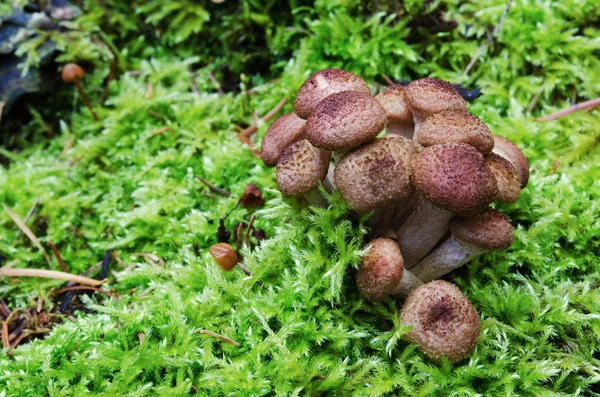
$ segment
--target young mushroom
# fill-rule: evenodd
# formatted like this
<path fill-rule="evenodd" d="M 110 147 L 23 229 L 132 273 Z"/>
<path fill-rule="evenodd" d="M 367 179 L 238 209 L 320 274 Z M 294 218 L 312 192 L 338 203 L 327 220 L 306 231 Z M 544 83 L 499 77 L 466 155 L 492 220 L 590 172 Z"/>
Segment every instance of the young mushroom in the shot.
<path fill-rule="evenodd" d="M 424 148 L 413 163 L 411 179 L 416 189 L 424 197 L 422 202 L 397 231 L 400 248 L 404 254 L 406 268 L 410 269 L 426 256 L 446 233 L 451 219 L 457 214 L 471 213 L 487 207 L 498 195 L 497 183 L 482 154 L 471 146 L 463 143 L 450 143 Z"/>
<path fill-rule="evenodd" d="M 385 89 L 374 98 L 385 108 L 387 116 L 387 134 L 396 134 L 412 140 L 414 128 L 414 121 L 413 116 L 409 108 L 404 95 L 405 87 L 401 85 L 393 85 Z"/>
<path fill-rule="evenodd" d="M 289 113 L 281 116 L 274 121 L 268 128 L 262 140 L 261 151 L 261 157 L 265 165 L 272 167 L 276 165 L 282 152 L 286 147 L 300 140 L 305 138 L 305 127 L 306 121 L 300 118 L 294 113 Z"/>
<path fill-rule="evenodd" d="M 252 276 L 252 272 L 238 261 L 238 257 L 235 251 L 231 245 L 226 243 L 218 243 L 210 246 L 209 252 L 215 261 L 216 264 L 224 271 L 228 272 L 232 270 L 237 266 L 248 276 Z"/>
<path fill-rule="evenodd" d="M 394 239 L 382 237 L 371 241 L 368 246 L 368 252 L 362 259 L 356 274 L 356 283 L 358 288 L 367 299 L 374 301 L 382 300 L 389 296 L 402 297 L 406 296 L 414 289 L 424 283 L 408 271 L 404 269 L 402 255 Z"/>
<path fill-rule="evenodd" d="M 99 117 L 98 117 L 89 100 L 87 96 L 83 90 L 81 82 L 85 76 L 85 71 L 78 65 L 74 63 L 67 63 L 63 68 L 61 76 L 63 82 L 68 83 L 74 84 L 81 97 L 83 102 L 90 111 L 95 121 L 99 121 Z"/>
<path fill-rule="evenodd" d="M 403 336 L 406 341 L 417 344 L 423 351 L 426 356 L 435 361 L 439 361 L 445 356 L 450 363 L 458 362 L 469 356 L 476 345 L 480 332 L 480 323 L 479 318 L 472 304 L 460 291 L 456 286 L 440 279 L 423 285 L 417 288 L 410 294 L 401 310 L 399 318 L 401 326 L 414 326 L 411 330 Z"/>
<path fill-rule="evenodd" d="M 319 102 L 331 95 L 343 91 L 357 91 L 366 93 L 370 92 L 369 88 L 362 78 L 353 73 L 338 69 L 329 68 L 316 72 L 303 83 L 298 92 L 294 104 L 294 109 L 296 114 L 303 119 L 307 119 Z"/>
<path fill-rule="evenodd" d="M 513 143 L 507 139 L 499 136 L 494 136 L 495 145 L 493 152 L 507 159 L 516 169 L 520 178 L 522 188 L 526 187 L 528 183 L 530 174 L 528 162 L 522 151 Z"/>
<path fill-rule="evenodd" d="M 411 270 L 415 275 L 425 282 L 437 279 L 484 253 L 505 249 L 511 246 L 513 239 L 513 230 L 508 218 L 498 211 L 491 208 L 470 217 L 459 216 L 453 219 L 450 225 L 451 236 L 433 251 Z"/>
<path fill-rule="evenodd" d="M 516 202 L 520 194 L 521 188 L 521 180 L 517 171 L 513 165 L 506 159 L 494 153 L 491 153 L 485 157 L 488 166 L 496 179 L 498 187 L 498 195 L 497 200 L 510 203 Z"/>

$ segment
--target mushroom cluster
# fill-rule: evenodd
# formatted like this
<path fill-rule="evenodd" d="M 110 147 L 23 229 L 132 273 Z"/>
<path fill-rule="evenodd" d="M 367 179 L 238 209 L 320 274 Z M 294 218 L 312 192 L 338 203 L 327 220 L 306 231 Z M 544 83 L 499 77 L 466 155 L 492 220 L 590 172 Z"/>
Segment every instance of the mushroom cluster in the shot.
<path fill-rule="evenodd" d="M 489 206 L 496 201 L 515 202 L 530 177 L 526 158 L 516 145 L 504 138 L 492 135 L 488 127 L 468 111 L 467 103 L 453 85 L 440 79 L 423 78 L 404 85 L 389 86 L 373 98 L 364 80 L 352 73 L 337 69 L 326 69 L 315 73 L 302 84 L 294 103 L 294 112 L 282 116 L 272 123 L 262 141 L 262 157 L 266 166 L 276 166 L 276 185 L 284 195 L 304 198 L 315 205 L 324 202 L 317 187 L 321 182 L 327 191 L 337 189 L 353 211 L 359 213 L 374 212 L 369 221 L 376 237 L 371 241 L 356 274 L 357 288 L 369 300 L 382 300 L 389 296 L 406 298 L 400 317 L 401 324 L 414 326 L 404 339 L 418 344 L 427 356 L 436 360 L 443 356 L 453 362 L 463 359 L 474 349 L 479 333 L 479 319 L 471 303 L 455 286 L 437 279 L 484 253 L 509 248 L 513 238 L 512 226 L 507 217 Z"/>

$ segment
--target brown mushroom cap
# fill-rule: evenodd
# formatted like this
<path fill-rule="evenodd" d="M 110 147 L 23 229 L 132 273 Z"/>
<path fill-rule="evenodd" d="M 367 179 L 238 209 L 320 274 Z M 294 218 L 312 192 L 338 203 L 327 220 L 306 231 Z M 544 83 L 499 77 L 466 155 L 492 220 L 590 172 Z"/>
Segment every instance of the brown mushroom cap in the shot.
<path fill-rule="evenodd" d="M 369 93 L 369 88 L 363 79 L 353 73 L 338 69 L 329 68 L 316 72 L 303 83 L 298 92 L 294 104 L 294 109 L 296 114 L 303 119 L 308 119 L 308 118 L 317 104 L 327 97 L 335 93 L 348 90 Z"/>
<path fill-rule="evenodd" d="M 447 110 L 442 112 L 434 114 L 429 117 L 421 124 L 418 136 L 418 141 L 422 146 L 427 147 L 444 143 L 455 142 L 462 142 L 471 145 L 484 154 L 490 153 L 494 147 L 494 140 L 487 126 L 483 123 L 478 118 L 466 111 L 460 110 Z"/>
<path fill-rule="evenodd" d="M 349 150 L 376 137 L 386 127 L 387 117 L 384 108 L 372 97 L 367 93 L 355 91 L 344 91 L 329 96 L 318 104 L 308 119 L 306 126 L 307 137 L 315 146 L 332 151 L 344 151 Z"/>
<path fill-rule="evenodd" d="M 313 146 L 308 140 L 305 139 L 294 143 L 289 146 L 282 152 L 276 167 L 276 180 L 278 188 L 284 195 L 291 196 L 296 196 L 301 195 L 310 191 L 317 186 L 319 182 L 323 180 L 327 174 L 331 157 L 331 153 Z"/>
<path fill-rule="evenodd" d="M 83 79 L 85 76 L 85 71 L 78 65 L 74 63 L 67 63 L 63 68 L 61 76 L 63 82 L 70 83 L 74 83 L 79 80 Z"/>
<path fill-rule="evenodd" d="M 415 326 L 412 330 L 404 335 L 404 339 L 419 346 L 430 359 L 438 361 L 444 356 L 451 362 L 457 362 L 467 357 L 473 350 L 477 342 L 480 331 L 480 323 L 479 318 L 472 304 L 460 291 L 456 286 L 441 280 L 436 280 L 416 288 L 408 297 L 400 314 L 400 323 L 404 326 Z"/>
<path fill-rule="evenodd" d="M 496 179 L 498 187 L 498 199 L 505 202 L 514 202 L 518 199 L 521 189 L 521 181 L 518 173 L 515 167 L 510 162 L 510 161 L 501 156 L 494 153 L 492 153 L 486 156 L 486 162 Z"/>
<path fill-rule="evenodd" d="M 389 135 L 368 143 L 345 155 L 339 162 L 334 171 L 334 181 L 342 196 L 354 211 L 361 212 L 369 211 L 377 207 L 393 203 L 408 198 L 414 193 L 414 189 L 410 182 L 411 164 L 416 155 L 416 149 L 411 140 L 395 135 Z"/>
<path fill-rule="evenodd" d="M 402 278 L 404 270 L 404 263 L 402 255 L 396 242 L 389 238 L 377 238 L 369 243 L 369 252 L 362 259 L 356 274 L 356 282 L 358 287 L 361 292 L 367 299 L 375 301 L 382 300 L 391 294 Z"/>
<path fill-rule="evenodd" d="M 406 86 L 405 97 L 411 111 L 414 116 L 423 120 L 433 114 L 441 112 L 445 110 L 460 110 L 467 111 L 467 104 L 458 91 L 453 85 L 445 81 L 434 78 L 424 78 L 413 81 Z"/>
<path fill-rule="evenodd" d="M 493 151 L 510 161 L 516 169 L 519 175 L 521 182 L 521 187 L 523 188 L 527 186 L 530 175 L 529 166 L 527 159 L 521 150 L 513 143 L 507 139 L 499 136 L 494 136 L 495 146 Z"/>
<path fill-rule="evenodd" d="M 388 120 L 388 123 L 398 123 L 413 124 L 413 117 L 406 101 L 404 93 L 406 87 L 399 85 L 393 85 L 385 89 L 374 98 L 382 105 L 386 112 Z"/>
<path fill-rule="evenodd" d="M 455 213 L 467 213 L 481 209 L 487 206 L 497 197 L 498 191 L 496 179 L 487 165 L 483 155 L 471 146 L 463 143 L 449 143 L 424 148 L 413 163 L 411 180 L 418 191 L 434 205 Z"/>
<path fill-rule="evenodd" d="M 269 127 L 262 140 L 261 153 L 261 157 L 265 165 L 272 167 L 276 165 L 282 150 L 291 144 L 299 140 L 304 139 L 305 135 L 305 120 L 301 119 L 294 113 L 289 113 L 281 116 L 274 121 Z"/>
<path fill-rule="evenodd" d="M 459 216 L 454 218 L 450 225 L 450 229 L 456 240 L 462 244 L 479 251 L 489 252 L 508 248 L 512 244 L 513 238 L 513 229 L 511 224 L 507 217 L 500 212 L 494 209 L 488 208 L 487 210 L 470 217 Z"/>

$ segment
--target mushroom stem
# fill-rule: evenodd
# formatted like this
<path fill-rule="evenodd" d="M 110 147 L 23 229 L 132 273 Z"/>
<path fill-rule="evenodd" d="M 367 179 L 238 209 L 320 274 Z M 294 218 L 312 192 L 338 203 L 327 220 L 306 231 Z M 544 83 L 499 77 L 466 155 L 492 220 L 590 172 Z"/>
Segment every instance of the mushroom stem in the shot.
<path fill-rule="evenodd" d="M 307 192 L 301 196 L 309 205 L 322 208 L 327 208 L 328 204 L 327 201 L 323 195 L 317 187 Z"/>
<path fill-rule="evenodd" d="M 242 263 L 238 262 L 237 265 L 238 268 L 243 271 L 246 275 L 250 277 L 252 276 L 252 272 L 244 265 Z"/>
<path fill-rule="evenodd" d="M 396 122 L 388 122 L 386 130 L 387 134 L 392 134 L 399 135 L 408 139 L 412 139 L 414 132 L 414 127 L 412 124 Z"/>
<path fill-rule="evenodd" d="M 421 195 L 415 192 L 411 197 L 406 200 L 401 201 L 396 203 L 395 210 L 393 217 L 390 224 L 390 227 L 397 231 L 405 222 L 408 218 L 416 209 L 421 203 L 423 199 Z"/>
<path fill-rule="evenodd" d="M 99 121 L 99 118 L 91 104 L 88 97 L 87 96 L 83 90 L 82 87 L 81 83 L 79 79 L 76 79 L 74 83 L 78 92 L 87 108 L 89 109 L 95 121 Z"/>
<path fill-rule="evenodd" d="M 404 269 L 401 280 L 400 281 L 393 290 L 390 295 L 394 297 L 405 297 L 409 295 L 413 290 L 425 283 L 420 279 L 412 272 Z"/>
<path fill-rule="evenodd" d="M 334 180 L 334 174 L 335 166 L 334 164 L 330 162 L 327 175 L 323 181 L 322 182 L 324 187 L 327 192 L 331 194 L 336 188 Z"/>
<path fill-rule="evenodd" d="M 437 279 L 468 262 L 484 252 L 461 245 L 456 239 L 454 235 L 452 235 L 439 246 L 416 265 L 412 269 L 412 273 L 424 282 L 428 282 Z"/>
<path fill-rule="evenodd" d="M 391 221 L 393 217 L 396 205 L 397 204 L 389 204 L 391 205 L 386 205 L 379 207 L 375 209 L 371 218 L 367 221 L 367 225 L 374 227 L 378 227 L 383 228 L 387 227 L 391 225 Z"/>

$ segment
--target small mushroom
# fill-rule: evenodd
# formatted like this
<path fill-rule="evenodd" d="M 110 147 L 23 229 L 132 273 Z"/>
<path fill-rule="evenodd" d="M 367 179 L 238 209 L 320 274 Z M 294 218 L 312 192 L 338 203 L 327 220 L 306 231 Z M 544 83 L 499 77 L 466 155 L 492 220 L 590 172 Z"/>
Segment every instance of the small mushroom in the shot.
<path fill-rule="evenodd" d="M 371 241 L 368 246 L 368 252 L 362 259 L 356 274 L 356 282 L 358 288 L 365 297 L 370 300 L 377 301 L 382 300 L 391 295 L 399 297 L 408 295 L 411 291 L 424 283 L 403 267 L 404 261 L 400 250 L 397 244 L 393 239 L 382 237 Z"/>
<path fill-rule="evenodd" d="M 468 144 L 474 147 L 485 155 L 490 153 L 494 147 L 494 140 L 487 126 L 483 123 L 475 116 L 464 110 L 448 110 L 432 115 L 423 121 L 421 125 L 418 137 L 418 143 L 424 147 L 453 142 L 460 142 Z"/>
<path fill-rule="evenodd" d="M 528 161 L 522 151 L 513 143 L 507 139 L 499 136 L 494 136 L 495 145 L 493 152 L 507 159 L 516 169 L 520 178 L 522 188 L 526 187 L 528 183 L 530 174 Z"/>
<path fill-rule="evenodd" d="M 403 336 L 406 341 L 417 344 L 423 351 L 426 356 L 435 361 L 439 361 L 444 357 L 452 363 L 463 360 L 471 354 L 477 342 L 480 332 L 480 323 L 479 318 L 472 304 L 460 291 L 455 285 L 441 280 L 436 280 L 416 288 L 408 297 L 401 311 L 399 318 L 401 326 L 414 326 L 411 330 Z"/>
<path fill-rule="evenodd" d="M 369 88 L 362 78 L 353 73 L 338 69 L 329 68 L 316 72 L 303 83 L 298 92 L 294 104 L 294 109 L 296 114 L 303 119 L 308 119 L 308 118 L 317 104 L 327 97 L 335 93 L 343 91 L 358 91 L 366 93 L 370 92 Z"/>
<path fill-rule="evenodd" d="M 242 264 L 238 262 L 238 257 L 234 249 L 230 244 L 224 242 L 215 244 L 210 247 L 209 252 L 215 261 L 216 264 L 224 271 L 228 272 L 233 270 L 236 266 L 240 268 L 247 276 L 252 276 L 252 272 Z"/>
<path fill-rule="evenodd" d="M 490 153 L 486 158 L 486 162 L 491 171 L 494 175 L 496 179 L 498 187 L 498 200 L 511 203 L 517 201 L 521 190 L 521 180 L 517 171 L 513 165 L 506 159 L 494 153 Z"/>
<path fill-rule="evenodd" d="M 513 230 L 508 218 L 498 211 L 493 209 L 488 209 L 471 217 L 459 216 L 453 219 L 450 225 L 451 236 L 433 251 L 411 270 L 415 275 L 425 282 L 434 280 L 465 264 L 481 254 L 508 248 L 513 242 Z"/>
<path fill-rule="evenodd" d="M 306 128 L 307 137 L 313 145 L 326 150 L 341 152 L 349 150 L 373 139 L 385 128 L 387 120 L 385 109 L 372 97 L 367 93 L 355 91 L 344 91 L 330 95 L 319 103 L 314 109 L 307 121 Z"/>
<path fill-rule="evenodd" d="M 413 163 L 411 180 L 417 190 L 424 198 L 422 202 L 397 231 L 400 247 L 404 255 L 406 268 L 410 269 L 426 256 L 447 232 L 450 221 L 457 214 L 472 213 L 487 207 L 498 195 L 497 183 L 482 154 L 471 146 L 463 143 L 450 143 L 424 148 Z"/>
<path fill-rule="evenodd" d="M 386 128 L 387 134 L 396 134 L 412 140 L 414 128 L 414 121 L 413 116 L 409 108 L 404 96 L 405 87 L 401 85 L 393 85 L 380 92 L 375 98 L 385 109 L 387 116 L 387 126 Z"/>
<path fill-rule="evenodd" d="M 87 96 L 83 90 L 81 82 L 85 76 L 85 71 L 78 65 L 74 63 L 67 63 L 63 68 L 61 76 L 63 82 L 68 83 L 74 84 L 85 105 L 90 111 L 95 121 L 99 121 L 99 117 L 98 117 L 89 100 Z"/>
<path fill-rule="evenodd" d="M 261 153 L 261 157 L 265 165 L 272 167 L 276 165 L 282 151 L 291 144 L 305 138 L 305 128 L 306 121 L 300 118 L 294 113 L 289 113 L 281 116 L 274 121 L 269 127 L 262 140 Z"/>

